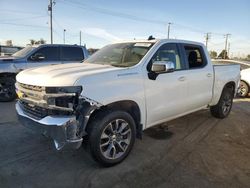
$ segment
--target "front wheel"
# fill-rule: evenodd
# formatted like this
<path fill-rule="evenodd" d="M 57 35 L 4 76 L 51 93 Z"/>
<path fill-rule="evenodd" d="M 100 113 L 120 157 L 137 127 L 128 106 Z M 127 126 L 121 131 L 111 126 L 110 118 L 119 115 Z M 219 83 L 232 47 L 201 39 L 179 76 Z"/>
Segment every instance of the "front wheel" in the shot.
<path fill-rule="evenodd" d="M 214 106 L 211 106 L 210 109 L 211 113 L 214 117 L 222 119 L 228 116 L 231 110 L 233 102 L 233 99 L 234 93 L 232 88 L 224 88 L 222 92 L 221 96 L 218 103 Z"/>
<path fill-rule="evenodd" d="M 120 111 L 109 111 L 111 112 L 102 113 L 97 116 L 90 124 L 89 138 L 90 150 L 92 155 L 95 160 L 105 166 L 112 166 L 121 162 L 127 157 L 131 150 L 134 144 L 136 135 L 136 129 L 135 123 L 131 115 L 126 112 Z"/>

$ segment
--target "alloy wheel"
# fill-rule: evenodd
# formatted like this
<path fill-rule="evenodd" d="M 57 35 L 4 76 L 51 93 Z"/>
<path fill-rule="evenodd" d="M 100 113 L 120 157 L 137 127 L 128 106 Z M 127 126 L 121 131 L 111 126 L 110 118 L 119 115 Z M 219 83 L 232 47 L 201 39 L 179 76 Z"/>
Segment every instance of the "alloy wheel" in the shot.
<path fill-rule="evenodd" d="M 117 159 L 121 157 L 126 151 L 131 141 L 131 129 L 129 123 L 122 119 L 116 119 L 112 121 L 111 121 L 104 129 L 101 135 L 100 142 L 100 150 L 103 156 L 108 159 Z"/>

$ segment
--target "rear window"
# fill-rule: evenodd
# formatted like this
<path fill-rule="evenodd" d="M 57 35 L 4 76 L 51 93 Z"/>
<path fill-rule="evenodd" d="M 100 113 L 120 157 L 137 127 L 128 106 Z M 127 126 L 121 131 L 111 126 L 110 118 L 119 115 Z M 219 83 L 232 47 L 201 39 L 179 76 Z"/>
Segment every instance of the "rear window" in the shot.
<path fill-rule="evenodd" d="M 61 50 L 61 60 L 64 61 L 82 61 L 84 58 L 83 52 L 82 48 L 76 47 L 62 47 Z"/>
<path fill-rule="evenodd" d="M 201 68 L 205 66 L 206 65 L 206 61 L 202 53 L 201 47 L 197 46 L 193 46 L 194 45 L 190 46 L 184 46 L 185 51 L 189 66 L 190 69 L 199 68 Z"/>

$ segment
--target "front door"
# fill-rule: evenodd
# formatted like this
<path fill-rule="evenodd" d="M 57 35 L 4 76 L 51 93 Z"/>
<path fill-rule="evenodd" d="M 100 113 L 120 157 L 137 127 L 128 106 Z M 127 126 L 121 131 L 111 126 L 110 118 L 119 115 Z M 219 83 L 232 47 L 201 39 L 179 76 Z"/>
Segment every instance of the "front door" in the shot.
<path fill-rule="evenodd" d="M 186 76 L 187 72 L 184 61 L 181 58 L 179 49 L 177 44 L 170 43 L 166 43 L 161 46 L 156 52 L 153 56 L 148 65 L 147 69 L 150 71 L 152 64 L 156 61 L 172 61 L 175 65 L 175 70 L 174 72 L 159 74 L 155 80 L 145 78 L 145 91 L 147 111 L 147 128 L 154 125 L 161 123 L 181 114 L 186 112 L 186 108 L 187 100 L 187 83 Z"/>

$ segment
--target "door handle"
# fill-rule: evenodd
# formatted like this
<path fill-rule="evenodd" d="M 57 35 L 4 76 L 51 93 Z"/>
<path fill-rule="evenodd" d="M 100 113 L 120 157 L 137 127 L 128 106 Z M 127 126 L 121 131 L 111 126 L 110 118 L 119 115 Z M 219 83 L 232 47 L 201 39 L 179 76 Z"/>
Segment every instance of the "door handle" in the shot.
<path fill-rule="evenodd" d="M 212 77 L 212 75 L 213 74 L 209 73 L 208 72 L 207 77 Z"/>
<path fill-rule="evenodd" d="M 186 77 L 184 76 L 182 76 L 177 79 L 180 81 L 185 81 L 186 79 Z"/>

